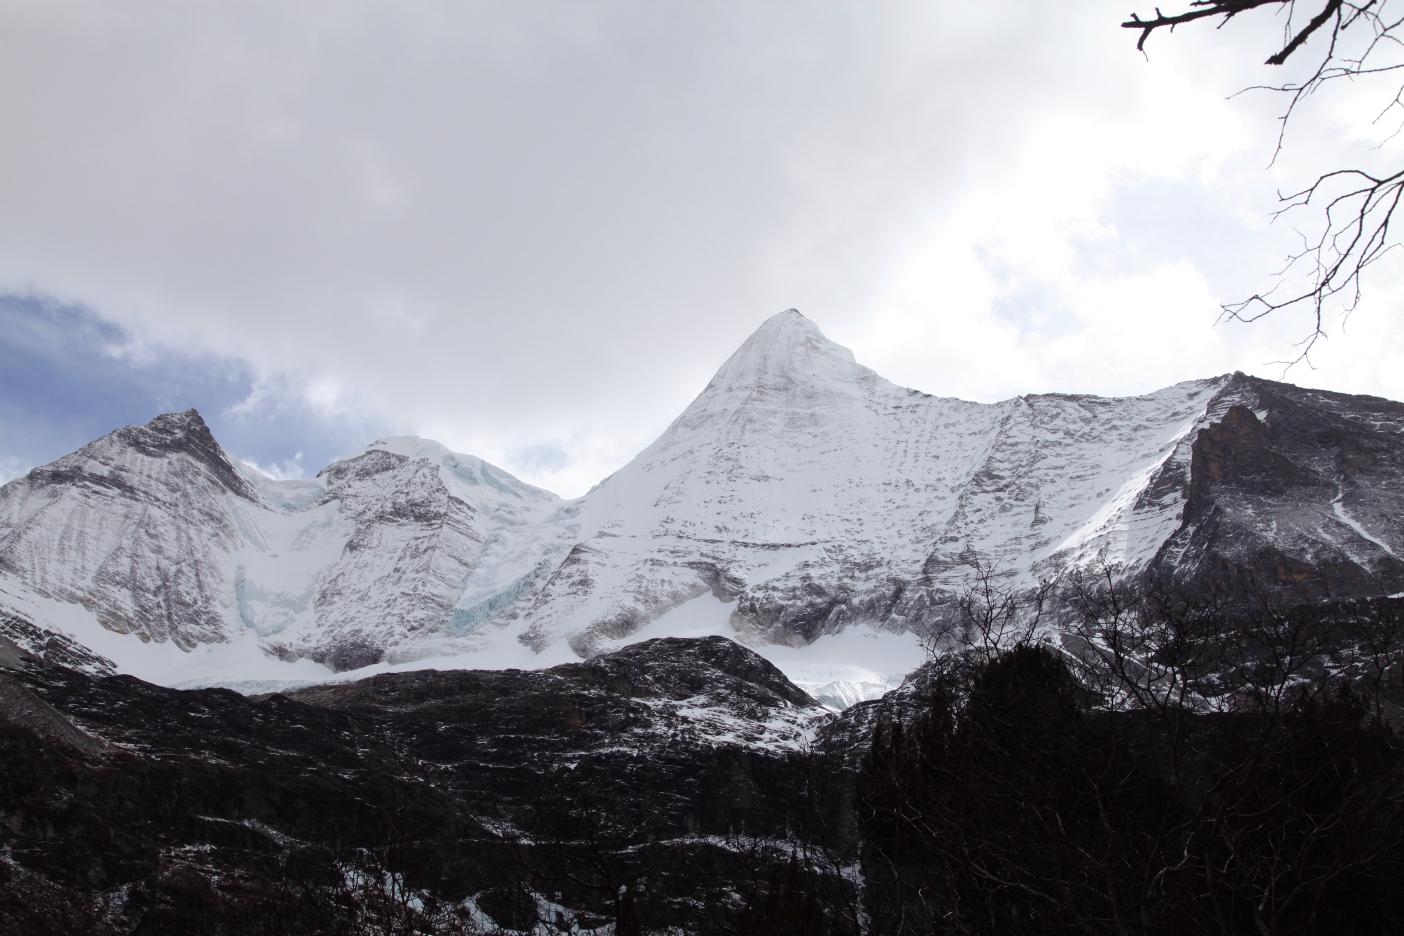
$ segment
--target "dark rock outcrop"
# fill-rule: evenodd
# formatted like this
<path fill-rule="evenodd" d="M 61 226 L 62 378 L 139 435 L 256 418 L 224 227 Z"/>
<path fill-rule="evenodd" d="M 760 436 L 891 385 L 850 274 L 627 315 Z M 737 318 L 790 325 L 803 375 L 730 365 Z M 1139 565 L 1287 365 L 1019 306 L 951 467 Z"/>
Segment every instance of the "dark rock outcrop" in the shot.
<path fill-rule="evenodd" d="M 251 699 L 225 690 L 171 691 L 125 676 L 96 677 L 50 664 L 14 647 L 11 669 L 0 671 L 0 834 L 3 871 L 34 893 L 59 894 L 70 908 L 105 908 L 111 932 L 214 930 L 258 902 L 258 891 L 307 848 L 370 848 L 400 830 L 453 855 L 453 900 L 479 895 L 489 907 L 513 881 L 539 872 L 512 847 L 516 835 L 555 835 L 547 816 L 601 822 L 630 832 L 610 848 L 650 849 L 653 878 L 674 880 L 655 915 L 702 898 L 695 860 L 746 820 L 749 833 L 782 837 L 797 794 L 793 755 L 805 745 L 806 732 L 830 716 L 768 663 L 732 641 L 708 638 L 649 641 L 591 661 L 540 672 L 416 672 Z"/>
<path fill-rule="evenodd" d="M 1404 488 L 1398 483 L 1404 468 L 1404 404 L 1376 398 L 1311 390 L 1236 374 L 1220 394 L 1222 414 L 1198 431 L 1193 439 L 1181 526 L 1163 545 L 1145 574 L 1181 587 L 1274 592 L 1292 600 L 1378 596 L 1404 591 L 1404 562 L 1391 544 L 1404 543 Z"/>

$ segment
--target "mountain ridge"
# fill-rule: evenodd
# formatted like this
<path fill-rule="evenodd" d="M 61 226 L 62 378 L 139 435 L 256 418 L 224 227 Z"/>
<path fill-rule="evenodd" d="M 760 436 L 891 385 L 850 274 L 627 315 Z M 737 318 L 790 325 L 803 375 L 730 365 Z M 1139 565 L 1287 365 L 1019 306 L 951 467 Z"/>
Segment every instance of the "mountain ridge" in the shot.
<path fill-rule="evenodd" d="M 1034 393 L 989 405 L 933 396 L 887 382 L 793 309 L 763 322 L 656 441 L 581 498 L 566 501 L 479 459 L 412 436 L 382 439 L 325 467 L 315 479 L 281 483 L 255 474 L 224 452 L 194 410 L 121 429 L 0 489 L 0 572 L 16 590 L 85 607 L 101 627 L 190 651 L 217 644 L 248 645 L 246 657 L 313 662 L 335 671 L 465 660 L 535 666 L 595 655 L 694 608 L 713 608 L 710 627 L 758 648 L 803 648 L 852 628 L 909 635 L 944 621 L 979 560 L 1015 589 L 1089 567 L 1215 589 L 1248 580 L 1318 598 L 1404 591 L 1403 405 L 1388 400 L 1306 390 L 1237 373 L 1187 382 L 1137 397 Z M 896 672 L 855 663 L 844 680 L 881 686 Z"/>

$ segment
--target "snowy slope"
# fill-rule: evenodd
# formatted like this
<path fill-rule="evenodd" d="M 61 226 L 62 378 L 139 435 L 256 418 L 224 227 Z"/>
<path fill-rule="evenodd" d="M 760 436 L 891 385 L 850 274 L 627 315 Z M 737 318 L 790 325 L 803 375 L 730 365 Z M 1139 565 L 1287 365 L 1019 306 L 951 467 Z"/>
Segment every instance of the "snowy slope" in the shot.
<path fill-rule="evenodd" d="M 314 480 L 275 482 L 228 457 L 193 410 L 119 431 L 0 489 L 0 610 L 64 632 L 123 669 L 160 682 L 262 688 L 407 667 L 544 667 L 650 637 L 724 634 L 746 642 L 835 708 L 881 692 L 923 659 L 913 632 L 945 615 L 979 560 L 1019 587 L 1092 565 L 1210 585 L 1230 579 L 1293 584 L 1311 596 L 1404 591 L 1404 406 L 1387 401 L 1305 390 L 1237 375 L 1188 382 L 1133 399 L 1039 394 L 986 405 L 930 396 L 886 382 L 793 309 L 766 320 L 659 439 L 581 499 L 566 502 L 482 461 L 418 438 L 383 439 L 330 465 Z"/>
<path fill-rule="evenodd" d="M 707 592 L 735 603 L 732 625 L 767 642 L 799 646 L 856 622 L 900 630 L 938 615 L 942 596 L 960 587 L 976 554 L 1018 580 L 1032 581 L 1078 563 L 1110 562 L 1131 573 L 1151 559 L 1179 522 L 1184 493 L 1163 482 L 1168 474 L 1188 472 L 1188 437 L 1209 415 L 1210 405 L 1229 378 L 1188 382 L 1145 397 L 1118 399 L 1072 396 L 1025 397 L 989 405 L 928 396 L 890 383 L 861 365 L 796 311 L 769 318 L 725 364 L 704 391 L 653 445 L 587 495 L 562 532 L 572 545 L 567 558 L 522 612 L 537 647 L 565 638 L 581 653 L 591 653 L 600 641 L 625 636 L 675 605 Z"/>

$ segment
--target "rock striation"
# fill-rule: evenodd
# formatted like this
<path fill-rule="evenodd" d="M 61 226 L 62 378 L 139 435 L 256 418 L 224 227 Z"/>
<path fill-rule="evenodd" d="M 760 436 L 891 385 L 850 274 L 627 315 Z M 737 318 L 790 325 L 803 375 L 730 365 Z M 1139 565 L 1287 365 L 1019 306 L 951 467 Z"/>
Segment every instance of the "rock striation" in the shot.
<path fill-rule="evenodd" d="M 160 416 L 144 427 L 127 426 L 0 489 L 0 569 L 11 572 L 39 593 L 84 605 L 106 627 L 147 640 L 172 641 L 185 648 L 225 639 L 233 578 L 224 559 L 240 539 L 232 501 L 258 504 L 258 495 L 215 441 L 204 422 L 194 410 Z"/>

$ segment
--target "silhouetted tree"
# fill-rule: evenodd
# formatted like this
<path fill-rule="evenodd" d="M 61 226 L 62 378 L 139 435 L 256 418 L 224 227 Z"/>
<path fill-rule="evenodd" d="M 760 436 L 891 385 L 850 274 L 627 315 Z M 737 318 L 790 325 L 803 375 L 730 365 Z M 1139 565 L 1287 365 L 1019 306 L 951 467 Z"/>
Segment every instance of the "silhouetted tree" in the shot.
<path fill-rule="evenodd" d="M 967 666 L 949 666 L 934 679 L 928 711 L 905 731 L 899 723 L 878 730 L 859 782 L 858 809 L 863 828 L 870 915 L 878 933 L 1121 933 L 1149 912 L 1146 887 L 1166 822 L 1165 797 L 1156 779 L 1141 769 L 1115 735 L 1087 721 L 1088 695 L 1055 651 L 1041 644 L 1018 644 Z"/>
<path fill-rule="evenodd" d="M 1386 602 L 1281 606 L 1269 596 L 1249 594 L 1232 601 L 1179 594 L 1153 585 L 1120 586 L 1105 575 L 1097 586 L 1077 581 L 1071 591 L 1077 611 L 1068 642 L 1074 667 L 1099 693 L 1107 718 L 1131 739 L 1143 764 L 1164 778 L 1176 819 L 1168 861 L 1159 873 L 1165 917 L 1202 931 L 1221 933 L 1392 932 L 1404 923 L 1404 902 L 1391 882 L 1404 873 L 1404 748 L 1385 717 L 1386 677 L 1403 653 L 1398 608 Z"/>

